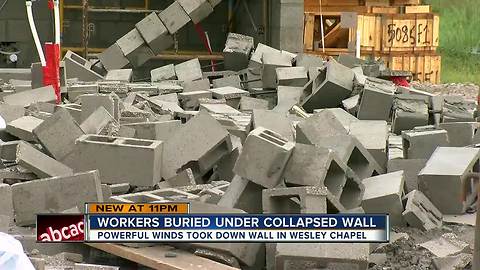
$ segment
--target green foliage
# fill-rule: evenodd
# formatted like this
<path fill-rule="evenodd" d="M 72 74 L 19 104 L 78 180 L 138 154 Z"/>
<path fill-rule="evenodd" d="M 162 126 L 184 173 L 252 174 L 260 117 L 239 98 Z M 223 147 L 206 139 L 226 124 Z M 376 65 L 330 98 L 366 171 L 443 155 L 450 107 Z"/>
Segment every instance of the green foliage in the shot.
<path fill-rule="evenodd" d="M 425 0 L 426 4 L 431 4 L 434 11 L 440 14 L 440 43 L 439 52 L 442 56 L 442 82 L 472 82 L 480 85 L 480 33 L 479 29 L 480 23 L 480 9 L 478 0 Z"/>

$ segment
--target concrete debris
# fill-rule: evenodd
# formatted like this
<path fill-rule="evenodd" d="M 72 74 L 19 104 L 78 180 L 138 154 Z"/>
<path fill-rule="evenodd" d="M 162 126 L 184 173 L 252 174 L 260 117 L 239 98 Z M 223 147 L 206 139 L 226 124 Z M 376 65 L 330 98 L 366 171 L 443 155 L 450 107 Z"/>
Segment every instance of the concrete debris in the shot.
<path fill-rule="evenodd" d="M 181 62 L 163 62 L 159 65 L 144 64 L 176 43 L 175 35 L 190 22 L 197 24 L 211 13 L 220 0 L 177 0 L 159 13 L 150 13 L 111 46 L 98 55 L 99 63 L 91 62 L 70 51 L 64 57 L 64 84 L 61 102 L 57 104 L 53 86 L 44 87 L 40 63 L 27 70 L 0 69 L 0 85 L 3 101 L 0 105 L 0 230 L 18 234 L 29 252 L 34 247 L 41 250 L 30 254 L 32 261 L 49 269 L 49 259 L 37 254 L 54 255 L 60 252 L 73 252 L 84 256 L 69 260 L 61 256 L 72 269 L 119 269 L 85 258 L 86 253 L 71 245 L 37 245 L 32 231 L 36 213 L 80 213 L 84 202 L 152 203 L 178 201 L 189 201 L 192 213 L 274 214 L 343 213 L 390 213 L 391 242 L 379 245 L 360 244 L 224 243 L 184 243 L 185 248 L 201 256 L 235 267 L 249 269 L 359 269 L 407 268 L 391 262 L 406 259 L 416 265 L 428 265 L 442 270 L 463 267 L 470 261 L 468 244 L 458 240 L 469 237 L 467 227 L 475 225 L 475 214 L 464 214 L 472 204 L 459 201 L 466 185 L 468 198 L 473 198 L 474 182 L 461 183 L 465 175 L 478 170 L 480 135 L 479 126 L 474 117 L 475 104 L 460 97 L 427 93 L 413 84 L 409 87 L 396 86 L 390 76 L 412 75 L 401 71 L 389 71 L 383 63 L 342 55 L 336 60 L 300 53 L 296 55 L 285 50 L 288 41 L 277 49 L 258 42 L 254 50 L 255 38 L 229 32 L 223 51 L 224 63 L 207 72 L 203 57 Z M 286 1 L 290 11 L 273 9 L 282 17 L 302 9 L 297 3 Z M 406 246 L 425 256 L 419 258 L 402 249 Z M 460 233 L 463 238 L 447 235 L 431 240 L 446 232 Z M 172 251 L 165 256 L 172 260 L 181 255 Z M 274 37 L 298 34 L 273 32 Z"/>
<path fill-rule="evenodd" d="M 442 258 L 444 257 L 456 255 L 460 253 L 467 252 L 469 249 L 469 244 L 457 238 L 456 234 L 451 233 L 447 233 L 436 239 L 422 243 L 418 245 L 432 252 L 436 256 Z"/>

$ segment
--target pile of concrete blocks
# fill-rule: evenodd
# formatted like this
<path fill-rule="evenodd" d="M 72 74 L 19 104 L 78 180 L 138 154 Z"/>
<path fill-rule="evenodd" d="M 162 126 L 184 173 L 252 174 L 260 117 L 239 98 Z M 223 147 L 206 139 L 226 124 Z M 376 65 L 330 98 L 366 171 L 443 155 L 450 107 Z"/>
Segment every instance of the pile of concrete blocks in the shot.
<path fill-rule="evenodd" d="M 149 70 L 151 80 L 138 82 L 131 78 L 141 65 L 173 44 L 173 35 L 189 22 L 197 23 L 210 14 L 219 1 L 195 0 L 177 0 L 159 14 L 150 14 L 98 57 L 105 71 L 70 51 L 64 58 L 68 81 L 62 102 L 57 105 L 53 88 L 49 86 L 24 90 L 20 81 L 34 79 L 22 75 L 1 89 L 0 117 L 6 122 L 0 126 L 0 229 L 14 225 L 30 228 L 35 225 L 35 213 L 62 212 L 77 208 L 82 211 L 82 203 L 99 201 L 140 203 L 190 201 L 192 213 L 304 214 L 315 213 L 389 213 L 391 226 L 414 227 L 428 231 L 442 226 L 442 215 L 463 214 L 470 205 L 459 200 L 467 185 L 467 197 L 472 198 L 474 186 L 467 177 L 478 169 L 480 133 L 472 111 L 472 103 L 457 97 L 439 96 L 394 84 L 381 65 L 346 56 L 326 61 L 316 56 L 292 53 L 259 43 L 255 49 L 253 37 L 232 33 L 227 36 L 224 52 L 226 70 L 204 72 L 199 58 L 179 63 L 169 63 Z M 235 243 L 195 244 L 185 243 L 185 248 L 205 257 L 214 258 L 231 266 L 273 269 L 367 269 L 369 250 L 366 244 L 267 244 Z"/>

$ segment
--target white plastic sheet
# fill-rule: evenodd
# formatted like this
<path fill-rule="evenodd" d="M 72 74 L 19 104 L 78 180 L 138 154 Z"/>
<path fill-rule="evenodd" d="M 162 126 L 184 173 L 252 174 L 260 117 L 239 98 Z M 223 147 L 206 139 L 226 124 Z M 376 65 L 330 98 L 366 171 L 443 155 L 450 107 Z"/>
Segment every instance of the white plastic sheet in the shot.
<path fill-rule="evenodd" d="M 29 259 L 24 252 L 23 248 L 20 242 L 11 236 L 7 234 L 0 232 L 0 269 L 4 270 L 35 270 L 32 264 Z"/>

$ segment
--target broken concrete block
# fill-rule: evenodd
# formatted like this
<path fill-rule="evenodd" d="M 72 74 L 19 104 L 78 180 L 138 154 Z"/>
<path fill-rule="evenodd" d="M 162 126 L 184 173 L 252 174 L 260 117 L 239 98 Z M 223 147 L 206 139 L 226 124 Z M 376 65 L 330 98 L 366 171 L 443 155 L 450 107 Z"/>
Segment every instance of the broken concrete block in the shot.
<path fill-rule="evenodd" d="M 81 81 L 90 82 L 101 80 L 103 79 L 103 76 L 91 70 L 92 65 L 88 60 L 75 53 L 71 51 L 67 51 L 63 59 L 65 65 L 66 75 L 67 79 L 77 78 Z"/>
<path fill-rule="evenodd" d="M 279 213 L 284 214 L 294 214 L 317 213 L 327 213 L 327 191 L 326 187 L 319 187 L 307 186 L 305 187 L 299 187 L 277 188 L 267 189 L 263 190 L 262 204 L 264 213 L 275 214 Z M 296 198 L 295 202 L 292 198 Z"/>
<path fill-rule="evenodd" d="M 316 55 L 314 55 L 303 53 L 298 53 L 296 58 L 295 60 L 296 62 L 296 66 L 306 67 L 304 68 L 308 69 L 311 67 L 322 67 L 324 63 L 323 58 Z"/>
<path fill-rule="evenodd" d="M 242 83 L 239 75 L 231 75 L 222 78 L 214 79 L 212 82 L 212 87 L 215 88 L 226 87 L 228 86 L 238 88 L 242 88 Z"/>
<path fill-rule="evenodd" d="M 175 133 L 182 125 L 180 120 L 170 120 L 172 121 L 149 122 L 143 122 L 123 125 L 132 128 L 135 130 L 135 138 L 141 139 L 165 141 L 172 137 Z"/>
<path fill-rule="evenodd" d="M 442 116 L 443 122 L 474 122 L 474 112 L 476 108 L 475 101 L 471 100 L 466 100 L 461 96 L 444 96 L 444 102 L 442 110 Z"/>
<path fill-rule="evenodd" d="M 39 102 L 48 102 L 52 103 L 56 101 L 55 89 L 51 86 L 46 86 L 39 88 L 30 90 L 22 91 L 18 93 L 10 94 L 2 97 L 5 103 L 11 105 L 18 105 L 26 107 L 34 103 Z"/>
<path fill-rule="evenodd" d="M 392 82 L 374 78 L 368 78 L 365 84 L 364 89 L 360 96 L 360 101 L 357 116 L 358 119 L 363 120 L 389 120 L 395 92 L 396 87 Z"/>
<path fill-rule="evenodd" d="M 436 239 L 425 242 L 420 244 L 420 246 L 428 250 L 433 254 L 438 257 L 445 257 L 458 254 L 464 252 L 468 252 L 469 248 L 469 244 L 459 239 L 455 234 L 451 233 L 447 233 Z"/>
<path fill-rule="evenodd" d="M 191 19 L 194 24 L 196 24 L 200 22 L 210 14 L 213 12 L 213 8 L 207 0 L 177 0 L 177 1 L 182 7 Z"/>
<path fill-rule="evenodd" d="M 174 66 L 175 68 L 175 72 L 179 81 L 192 81 L 202 79 L 203 77 L 201 66 L 199 61 L 198 58 L 196 58 L 181 63 Z"/>
<path fill-rule="evenodd" d="M 315 143 L 318 139 L 316 138 L 323 137 L 343 135 L 349 134 L 344 126 L 335 116 L 331 111 L 322 111 L 319 113 L 313 114 L 312 116 L 297 124 L 296 129 L 296 141 L 301 143 L 308 144 Z"/>
<path fill-rule="evenodd" d="M 150 73 L 151 75 L 151 81 L 153 82 L 157 82 L 167 80 L 174 80 L 176 79 L 175 68 L 173 64 L 169 64 L 155 69 L 152 69 Z"/>
<path fill-rule="evenodd" d="M 224 50 L 223 51 L 224 59 L 224 63 L 225 69 L 229 70 L 238 71 L 247 68 L 250 54 L 254 47 L 254 41 L 253 37 L 243 35 L 235 33 L 228 33 L 228 34 Z"/>
<path fill-rule="evenodd" d="M 35 174 L 40 178 L 47 177 L 69 175 L 73 175 L 73 170 L 63 164 L 48 156 L 44 154 L 29 144 L 24 142 L 18 144 L 16 156 L 16 161 L 19 165 Z"/>
<path fill-rule="evenodd" d="M 184 26 L 189 22 L 190 22 L 190 18 L 180 4 L 175 0 L 172 4 L 161 12 L 160 11 L 159 17 L 168 30 L 171 35 L 176 33 Z"/>
<path fill-rule="evenodd" d="M 240 176 L 267 188 L 273 188 L 279 184 L 285 166 L 291 154 L 294 147 L 294 143 L 287 140 L 279 134 L 261 127 L 260 127 L 250 132 L 243 147 L 243 150 L 237 161 L 234 168 L 234 172 Z"/>
<path fill-rule="evenodd" d="M 351 209 L 357 207 L 361 202 L 363 194 L 363 186 L 358 178 L 349 173 L 347 167 L 336 155 L 333 151 L 326 148 L 322 148 L 311 145 L 296 144 L 295 148 L 291 157 L 288 162 L 284 173 L 285 183 L 290 186 L 325 186 L 332 195 L 347 209 Z"/>
<path fill-rule="evenodd" d="M 324 243 L 320 244 L 316 243 L 303 243 L 300 245 L 293 243 L 276 243 L 275 262 L 275 269 L 358 269 L 364 270 L 368 268 L 369 244 L 359 243 L 355 244 L 345 243 Z M 308 267 L 305 266 L 307 263 Z"/>
<path fill-rule="evenodd" d="M 304 67 L 280 67 L 276 69 L 276 71 L 277 81 L 279 86 L 283 86 L 302 87 L 308 82 L 308 78 L 307 71 Z"/>
<path fill-rule="evenodd" d="M 80 125 L 80 127 L 84 134 L 100 134 L 109 124 L 116 122 L 115 120 L 103 106 L 100 106 L 89 116 Z M 80 134 L 77 138 L 81 136 L 82 134 Z"/>
<path fill-rule="evenodd" d="M 388 170 L 387 168 L 388 173 L 401 170 L 404 172 L 405 186 L 405 193 L 408 193 L 414 190 L 418 190 L 418 173 L 424 168 L 427 161 L 426 159 L 407 159 L 398 158 L 394 159 L 390 159 L 388 162 Z"/>
<path fill-rule="evenodd" d="M 138 30 L 135 28 L 129 32 L 119 39 L 116 42 L 125 56 L 129 61 L 130 64 L 135 67 L 138 67 L 142 65 L 155 55 L 153 52 L 148 46 Z"/>
<path fill-rule="evenodd" d="M 404 199 L 406 202 L 405 206 L 405 210 L 402 214 L 403 218 L 410 226 L 421 229 L 425 231 L 440 227 L 442 226 L 442 222 L 443 216 L 442 214 L 421 191 L 415 190 L 406 195 Z"/>
<path fill-rule="evenodd" d="M 252 119 L 253 129 L 260 127 L 273 131 L 279 134 L 285 138 L 290 141 L 294 141 L 293 130 L 293 126 L 291 120 L 284 114 L 266 110 L 253 110 Z"/>
<path fill-rule="evenodd" d="M 157 55 L 170 47 L 174 45 L 174 39 L 169 33 L 167 29 L 158 16 L 154 11 L 142 20 L 135 25 L 137 29 L 141 35 L 155 55 Z"/>
<path fill-rule="evenodd" d="M 361 204 L 366 213 L 389 213 L 390 217 L 390 223 L 394 226 L 401 226 L 406 224 L 402 217 L 402 212 L 404 211 L 402 202 L 404 181 L 403 174 L 403 170 L 391 173 L 367 178 L 362 181 L 365 187 L 365 190 Z"/>
<path fill-rule="evenodd" d="M 402 131 L 402 136 L 403 154 L 405 159 L 427 159 L 430 157 L 437 147 L 448 146 L 449 144 L 447 131 L 443 130 L 422 130 L 418 130 Z"/>
<path fill-rule="evenodd" d="M 256 48 L 254 52 L 252 53 L 249 64 L 249 68 L 261 68 L 262 66 L 262 58 L 264 53 L 281 53 L 281 51 L 267 45 L 260 43 L 258 43 Z"/>
<path fill-rule="evenodd" d="M 227 103 L 227 105 L 231 106 L 233 108 L 237 109 L 239 108 L 240 100 L 242 96 L 248 96 L 250 92 L 240 89 L 234 87 L 226 86 L 227 87 L 223 87 L 210 89 L 208 90 L 212 92 L 214 98 L 219 99 L 225 99 Z"/>
<path fill-rule="evenodd" d="M 13 205 L 12 190 L 10 185 L 6 184 L 0 183 L 0 219 L 6 218 L 9 220 L 4 223 L 7 223 L 7 227 L 9 224 L 11 220 L 12 222 L 14 213 L 13 208 L 14 210 Z M 2 223 L 0 220 L 0 224 Z"/>
<path fill-rule="evenodd" d="M 98 58 L 106 70 L 121 69 L 129 65 L 129 61 L 125 56 L 122 51 L 121 47 L 116 43 L 115 43 L 108 48 L 98 55 Z"/>
<path fill-rule="evenodd" d="M 22 141 L 18 140 L 16 141 L 2 142 L 0 145 L 0 159 L 4 160 L 13 161 L 16 159 L 16 155 L 17 145 Z"/>
<path fill-rule="evenodd" d="M 206 90 L 202 91 L 192 91 L 184 93 L 181 93 L 178 95 L 182 108 L 186 110 L 196 110 L 199 106 L 200 105 L 199 100 L 201 98 L 212 98 L 213 96 L 211 91 L 207 91 Z"/>
<path fill-rule="evenodd" d="M 133 70 L 131 69 L 113 69 L 108 71 L 106 76 L 105 79 L 107 81 L 112 81 L 129 82 L 132 80 L 133 72 Z"/>
<path fill-rule="evenodd" d="M 401 131 L 406 130 L 410 130 L 418 126 L 423 126 L 428 125 L 429 114 L 428 109 L 428 97 L 417 95 L 402 94 L 395 96 L 393 107 L 394 110 L 392 122 L 392 131 L 396 134 L 401 134 Z"/>
<path fill-rule="evenodd" d="M 276 88 L 278 84 L 277 83 L 277 78 L 276 69 L 280 67 L 292 67 L 291 57 L 280 52 L 276 52 L 272 51 L 273 52 L 265 52 L 261 57 L 262 62 L 263 66 L 262 77 L 263 88 Z"/>
<path fill-rule="evenodd" d="M 440 257 L 434 258 L 432 259 L 432 263 L 436 270 L 462 269 L 466 269 L 471 263 L 473 259 L 473 254 L 461 253 L 460 254 L 453 256 Z"/>
<path fill-rule="evenodd" d="M 446 123 L 440 123 L 440 128 L 446 130 L 448 134 L 449 146 L 454 147 L 461 147 L 471 145 L 474 143 L 474 136 L 476 131 L 478 127 L 478 122 L 448 122 Z"/>
<path fill-rule="evenodd" d="M 116 121 L 120 118 L 119 97 L 113 94 L 88 94 L 86 95 L 81 95 L 80 99 L 82 106 L 82 122 L 84 121 L 94 112 L 100 107 L 103 106 Z"/>
<path fill-rule="evenodd" d="M 264 110 L 268 110 L 269 104 L 268 100 L 261 99 L 257 98 L 254 98 L 246 96 L 242 96 L 240 100 L 240 110 L 243 112 L 250 112 L 256 109 Z"/>
<path fill-rule="evenodd" d="M 24 116 L 8 123 L 6 127 L 6 131 L 10 134 L 14 136 L 23 140 L 33 142 L 38 140 L 33 133 L 34 129 L 44 122 L 44 120 L 31 116 Z"/>
<path fill-rule="evenodd" d="M 353 115 L 357 115 L 358 111 L 358 107 L 360 98 L 360 95 L 355 95 L 353 96 L 343 100 L 342 103 L 342 107 L 351 114 Z"/>
<path fill-rule="evenodd" d="M 348 68 L 334 61 L 329 61 L 326 65 L 326 70 L 321 72 L 315 80 L 321 81 L 317 87 L 313 88 L 309 91 L 305 91 L 301 105 L 307 112 L 311 112 L 315 109 L 336 107 L 340 105 L 343 100 L 350 96 L 353 88 L 354 73 Z"/>
<path fill-rule="evenodd" d="M 33 133 L 46 151 L 57 160 L 61 160 L 73 151 L 75 140 L 79 137 L 84 134 L 83 132 L 67 110 L 60 108 L 49 118 L 44 121 L 33 130 Z"/>
<path fill-rule="evenodd" d="M 204 110 L 214 114 L 231 115 L 240 115 L 243 113 L 239 111 L 226 104 L 218 103 L 219 104 L 209 103 L 202 103 L 202 101 L 200 101 L 200 111 Z"/>
<path fill-rule="evenodd" d="M 460 200 L 463 188 L 462 179 L 467 173 L 472 171 L 473 167 L 479 160 L 480 150 L 475 148 L 439 147 L 438 147 L 427 162 L 425 166 L 420 172 L 418 176 L 419 182 L 419 190 L 423 192 L 438 209 L 444 214 L 459 214 L 465 212 L 465 207 Z"/>
<path fill-rule="evenodd" d="M 207 77 L 206 79 L 203 79 L 191 81 L 185 81 L 183 85 L 183 90 L 184 94 L 186 92 L 196 91 L 209 90 L 210 88 L 210 81 Z"/>
<path fill-rule="evenodd" d="M 22 106 L 16 105 L 0 104 L 0 117 L 5 121 L 5 125 L 12 121 L 20 118 L 24 116 L 26 111 L 24 107 Z"/>
<path fill-rule="evenodd" d="M 83 171 L 93 169 L 98 169 L 104 183 L 121 183 L 128 182 L 133 185 L 140 186 L 152 186 L 159 182 L 161 177 L 162 152 L 163 142 L 157 141 L 95 135 L 84 135 L 76 141 L 76 150 L 73 154 L 72 168 L 76 171 Z"/>
<path fill-rule="evenodd" d="M 380 166 L 386 170 L 388 158 L 387 153 L 388 128 L 387 121 L 363 120 L 361 121 L 352 121 L 349 126 L 349 134 L 355 136 L 360 142 L 368 151 L 375 159 Z"/>
<path fill-rule="evenodd" d="M 164 150 L 162 172 L 162 178 L 167 179 L 172 178 L 182 169 L 191 168 L 196 176 L 205 174 L 209 170 L 225 155 L 231 151 L 231 142 L 227 131 L 211 116 L 208 113 L 200 111 L 196 116 L 191 119 L 171 136 L 164 144 Z"/>
<path fill-rule="evenodd" d="M 99 176 L 97 171 L 90 171 L 67 176 L 60 176 L 36 180 L 12 185 L 13 204 L 15 213 L 15 223 L 20 226 L 35 224 L 36 216 L 37 213 L 54 212 L 59 212 L 76 207 L 83 209 L 86 202 L 102 202 L 103 200 Z"/>

